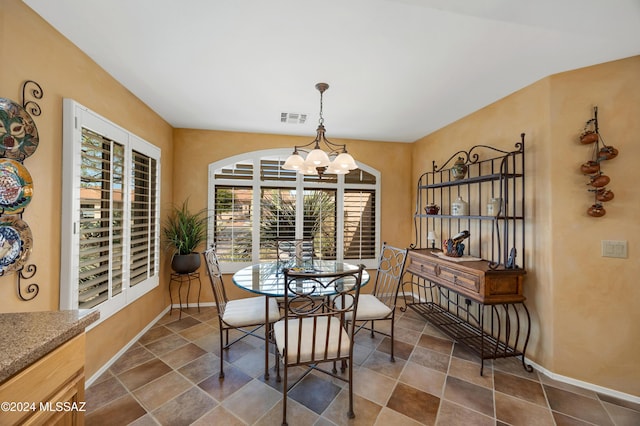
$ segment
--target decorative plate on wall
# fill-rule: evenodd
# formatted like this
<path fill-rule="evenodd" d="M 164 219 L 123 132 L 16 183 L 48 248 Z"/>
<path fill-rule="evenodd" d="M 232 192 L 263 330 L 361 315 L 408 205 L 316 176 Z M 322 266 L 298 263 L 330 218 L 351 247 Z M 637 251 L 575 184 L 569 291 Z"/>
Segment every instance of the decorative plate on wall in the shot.
<path fill-rule="evenodd" d="M 21 161 L 33 154 L 37 148 L 39 141 L 37 128 L 32 118 L 24 108 L 12 100 L 4 98 L 0 98 L 0 157 L 16 159 Z"/>
<path fill-rule="evenodd" d="M 31 200 L 33 193 L 33 184 L 31 176 L 27 170 L 20 162 L 10 159 L 0 159 L 0 214 L 13 214 L 26 207 Z"/>
<path fill-rule="evenodd" d="M 0 219 L 0 273 L 4 273 L 19 270 L 28 258 L 32 247 L 32 233 L 27 223 L 17 216 L 2 216 Z"/>

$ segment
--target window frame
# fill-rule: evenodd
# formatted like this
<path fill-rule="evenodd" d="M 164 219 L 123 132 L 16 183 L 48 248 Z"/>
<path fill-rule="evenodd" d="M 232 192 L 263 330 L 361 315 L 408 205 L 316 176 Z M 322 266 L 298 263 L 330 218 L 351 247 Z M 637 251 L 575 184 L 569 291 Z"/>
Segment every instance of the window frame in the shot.
<path fill-rule="evenodd" d="M 304 181 L 304 175 L 298 175 L 295 181 L 261 180 L 260 171 L 260 160 L 267 158 L 279 158 L 283 161 L 291 153 L 290 149 L 284 149 L 269 149 L 250 152 L 229 157 L 209 164 L 208 169 L 208 208 L 210 213 L 207 242 L 208 247 L 214 245 L 215 217 L 215 192 L 216 186 L 230 187 L 239 187 L 244 186 L 252 190 L 252 259 L 248 262 L 220 262 L 222 273 L 234 273 L 243 268 L 260 262 L 260 189 L 278 187 L 295 189 L 297 193 L 303 194 L 304 190 L 336 188 L 337 192 L 336 201 L 336 208 L 338 212 L 344 211 L 344 191 L 348 189 L 363 190 L 373 190 L 375 197 L 374 215 L 375 233 L 375 248 L 373 257 L 364 259 L 344 259 L 344 215 L 338 214 L 336 226 L 337 236 L 336 250 L 337 260 L 349 263 L 363 263 L 367 269 L 377 267 L 380 243 L 381 212 L 381 192 L 380 187 L 381 173 L 377 170 L 358 161 L 359 168 L 375 177 L 375 184 L 367 183 L 345 183 L 345 175 L 330 175 L 337 177 L 337 183 L 327 183 L 320 181 Z M 253 167 L 251 179 L 230 179 L 216 178 L 216 171 L 222 168 L 249 162 L 253 163 Z M 296 222 L 296 238 L 302 238 L 303 224 Z M 296 197 L 296 211 L 302 210 L 304 197 Z"/>
<path fill-rule="evenodd" d="M 111 277 L 109 277 L 109 298 L 92 308 L 100 310 L 100 319 L 87 328 L 92 328 L 159 286 L 160 264 L 160 235 L 161 149 L 112 122 L 71 99 L 63 99 L 63 144 L 61 240 L 60 298 L 59 305 L 61 310 L 79 309 L 79 281 L 81 197 L 82 143 L 82 129 L 84 128 L 114 142 L 124 146 L 124 165 L 122 189 L 123 217 L 122 291 L 118 294 L 111 296 Z M 155 189 L 155 204 L 149 216 L 155 219 L 150 222 L 150 228 L 155 228 L 155 234 L 150 237 L 150 257 L 148 261 L 148 277 L 130 287 L 131 261 L 131 218 L 133 185 L 130 181 L 134 178 L 132 166 L 133 150 L 155 161 L 156 167 L 154 188 L 150 189 L 150 194 Z"/>

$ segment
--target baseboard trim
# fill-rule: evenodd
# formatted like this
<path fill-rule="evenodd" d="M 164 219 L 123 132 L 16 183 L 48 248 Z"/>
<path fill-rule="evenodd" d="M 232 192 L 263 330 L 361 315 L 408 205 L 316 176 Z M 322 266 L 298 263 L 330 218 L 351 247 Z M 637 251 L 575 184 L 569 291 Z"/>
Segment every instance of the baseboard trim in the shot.
<path fill-rule="evenodd" d="M 527 358 L 525 358 L 526 362 L 531 365 L 537 370 L 546 376 L 554 380 L 575 386 L 584 389 L 609 396 L 638 404 L 640 404 L 640 397 L 618 391 L 569 377 L 554 373 L 541 366 Z"/>
<path fill-rule="evenodd" d="M 588 390 L 623 400 L 632 402 L 640 405 L 640 397 L 590 383 L 555 373 L 539 365 L 525 356 L 525 362 L 532 365 L 537 370 L 546 376 L 554 380 Z M 400 292 L 398 296 L 402 295 L 403 297 L 410 298 L 413 300 L 420 300 L 413 292 Z"/>
<path fill-rule="evenodd" d="M 165 315 L 169 312 L 171 306 L 167 306 L 163 311 L 143 329 L 130 341 L 119 351 L 106 363 L 95 373 L 89 378 L 85 382 L 85 387 L 89 387 L 105 372 L 130 348 L 151 328 Z"/>

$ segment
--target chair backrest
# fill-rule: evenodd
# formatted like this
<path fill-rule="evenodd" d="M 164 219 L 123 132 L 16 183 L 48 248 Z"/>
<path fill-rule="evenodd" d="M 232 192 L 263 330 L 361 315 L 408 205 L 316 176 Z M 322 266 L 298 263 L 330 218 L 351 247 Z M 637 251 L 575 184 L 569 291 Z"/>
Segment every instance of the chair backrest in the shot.
<path fill-rule="evenodd" d="M 312 363 L 346 358 L 353 355 L 353 338 L 355 330 L 355 321 L 346 321 L 356 315 L 364 265 L 359 265 L 358 269 L 342 272 L 320 273 L 306 273 L 284 269 L 284 275 L 286 290 L 284 300 L 284 327 L 285 341 L 298 346 L 283 354 L 289 364 Z M 288 359 L 287 353 L 296 354 L 296 359 Z M 348 338 L 343 337 L 346 329 Z M 339 298 L 341 303 L 335 303 Z"/>
<path fill-rule="evenodd" d="M 214 247 L 212 247 L 203 252 L 204 257 L 207 270 L 218 311 L 220 315 L 224 314 L 227 301 L 228 301 L 226 293 L 218 259 Z"/>
<path fill-rule="evenodd" d="M 313 238 L 309 239 L 287 239 L 277 240 L 276 243 L 277 261 L 281 267 L 295 267 L 293 266 L 307 267 L 311 268 L 315 257 L 314 242 Z"/>
<path fill-rule="evenodd" d="M 386 244 L 386 242 L 384 242 L 380 254 L 373 291 L 373 294 L 386 305 L 391 308 L 395 306 L 407 257 L 408 249 L 401 249 Z"/>

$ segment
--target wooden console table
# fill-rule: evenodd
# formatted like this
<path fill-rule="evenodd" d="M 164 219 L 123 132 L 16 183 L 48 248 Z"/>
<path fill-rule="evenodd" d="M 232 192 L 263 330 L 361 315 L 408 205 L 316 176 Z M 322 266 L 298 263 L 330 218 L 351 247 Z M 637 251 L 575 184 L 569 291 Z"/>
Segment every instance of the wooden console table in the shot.
<path fill-rule="evenodd" d="M 523 288 L 523 278 L 526 272 L 522 269 L 506 269 L 502 267 L 491 269 L 488 262 L 484 260 L 458 262 L 440 257 L 437 249 L 411 249 L 408 255 L 406 273 L 414 277 L 404 285 L 411 284 L 411 291 L 404 287 L 406 305 L 442 331 L 478 355 L 481 363 L 480 374 L 483 374 L 484 360 L 518 356 L 522 358 L 523 367 L 528 371 L 533 371 L 532 367 L 525 364 L 525 353 L 530 335 L 530 315 L 524 303 Z"/>

